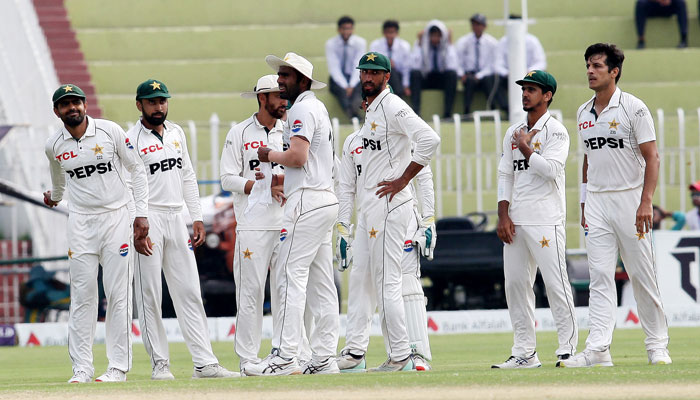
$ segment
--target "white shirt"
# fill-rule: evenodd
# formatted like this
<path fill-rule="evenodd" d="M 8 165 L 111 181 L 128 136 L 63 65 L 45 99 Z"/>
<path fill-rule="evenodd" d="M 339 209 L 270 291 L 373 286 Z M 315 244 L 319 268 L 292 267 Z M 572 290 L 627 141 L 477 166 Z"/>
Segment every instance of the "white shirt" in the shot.
<path fill-rule="evenodd" d="M 285 167 L 284 193 L 288 198 L 296 191 L 300 189 L 326 190 L 333 191 L 334 149 L 334 138 L 330 121 L 327 110 L 324 104 L 316 98 L 314 92 L 308 90 L 300 94 L 289 110 L 283 137 L 284 145 L 289 147 L 291 137 L 298 136 L 305 138 L 310 144 L 306 163 L 301 168 Z"/>
<path fill-rule="evenodd" d="M 388 87 L 374 99 L 367 109 L 365 120 L 360 132 L 363 143 L 363 150 L 360 156 L 360 162 L 362 166 L 363 184 L 367 196 L 375 196 L 379 182 L 395 180 L 401 176 L 412 161 L 424 166 L 428 165 L 440 142 L 440 138 L 430 126 L 418 116 L 413 111 L 401 98 L 391 93 Z M 404 188 L 401 192 L 395 195 L 393 201 L 403 202 L 409 200 L 412 196 L 410 188 Z M 415 142 L 415 151 L 411 152 L 412 142 Z"/>
<path fill-rule="evenodd" d="M 686 226 L 688 230 L 700 230 L 700 210 L 697 208 L 693 208 L 685 214 L 686 222 Z"/>
<path fill-rule="evenodd" d="M 247 181 L 255 181 L 255 168 L 260 165 L 257 153 L 258 147 L 268 147 L 275 151 L 282 151 L 283 122 L 279 119 L 271 131 L 267 132 L 264 126 L 256 118 L 257 113 L 231 128 L 226 137 L 220 163 L 221 184 L 223 189 L 232 192 L 234 197 L 234 211 L 236 218 L 238 230 L 252 229 L 269 230 L 280 230 L 283 214 L 283 208 L 275 201 L 268 205 L 266 213 L 256 213 L 255 217 L 248 218 L 244 212 L 248 205 L 248 195 L 243 192 Z M 272 173 L 277 174 L 285 173 L 283 167 L 272 162 Z"/>
<path fill-rule="evenodd" d="M 325 47 L 326 58 L 331 79 L 342 88 L 355 87 L 360 83 L 360 79 L 359 72 L 356 68 L 361 58 L 366 52 L 367 45 L 366 40 L 354 34 L 350 36 L 346 43 L 339 34 L 327 40 Z"/>
<path fill-rule="evenodd" d="M 530 130 L 538 130 L 530 142 L 534 152 L 527 161 L 516 145 L 511 144 L 513 134 L 522 127 L 528 128 L 526 122 L 513 125 L 506 132 L 503 142 L 503 152 L 498 169 L 499 178 L 498 193 L 498 201 L 510 201 L 509 215 L 514 225 L 562 225 L 566 219 L 565 186 L 565 165 L 568 155 L 570 140 L 566 128 L 547 111 Z"/>
<path fill-rule="evenodd" d="M 79 140 L 75 140 L 65 127 L 50 137 L 45 146 L 45 154 L 49 160 L 52 183 L 51 200 L 61 202 L 66 186 L 69 194 L 69 211 L 82 214 L 98 214 L 116 210 L 126 205 L 131 199 L 125 169 L 131 173 L 136 217 L 147 217 L 149 192 L 146 174 L 142 163 L 135 148 L 126 136 L 121 127 L 112 121 L 97 119 L 86 116 L 88 126 L 85 133 Z"/>
<path fill-rule="evenodd" d="M 136 149 L 145 167 L 149 190 L 148 208 L 179 208 L 186 203 L 192 221 L 202 221 L 202 215 L 197 180 L 188 152 L 185 133 L 180 126 L 169 121 L 164 122 L 162 141 L 139 120 L 126 134 L 132 144 Z"/>
<path fill-rule="evenodd" d="M 578 131 L 584 143 L 584 151 L 587 156 L 588 165 L 587 176 L 587 190 L 593 192 L 619 191 L 637 188 L 643 186 L 646 163 L 639 149 L 639 144 L 656 140 L 654 124 L 650 111 L 641 100 L 617 88 L 606 107 L 598 117 L 593 110 L 595 96 L 581 106 L 577 113 Z"/>
<path fill-rule="evenodd" d="M 537 70 L 546 70 L 547 65 L 545 52 L 538 38 L 528 32 L 525 39 L 526 65 L 528 71 Z M 501 76 L 508 76 L 508 41 L 506 35 L 499 40 L 497 57 L 494 65 L 496 73 Z"/>
<path fill-rule="evenodd" d="M 360 131 L 355 131 L 345 139 L 339 170 L 340 174 L 337 195 L 339 203 L 338 221 L 349 226 L 354 206 L 357 203 L 358 214 L 361 210 L 363 193 L 367 193 L 363 189 L 361 155 L 363 151 L 363 145 Z M 416 201 L 416 206 L 421 205 L 422 216 L 434 216 L 434 191 L 433 176 L 430 166 L 426 166 L 420 170 L 411 183 L 410 188 L 412 195 Z M 413 183 L 418 187 L 417 192 Z"/>
<path fill-rule="evenodd" d="M 472 32 L 459 39 L 456 43 L 455 48 L 459 61 L 459 68 L 458 75 L 462 76 L 467 73 L 473 73 L 478 80 L 494 73 L 494 65 L 498 52 L 498 40 L 484 32 L 481 37 L 477 38 L 475 34 Z"/>
<path fill-rule="evenodd" d="M 400 72 L 402 76 L 402 82 L 405 88 L 409 86 L 411 63 L 411 45 L 406 41 L 396 36 L 390 49 L 384 36 L 371 42 L 369 49 L 371 51 L 378 52 L 388 57 L 393 62 L 392 73 L 395 70 Z"/>

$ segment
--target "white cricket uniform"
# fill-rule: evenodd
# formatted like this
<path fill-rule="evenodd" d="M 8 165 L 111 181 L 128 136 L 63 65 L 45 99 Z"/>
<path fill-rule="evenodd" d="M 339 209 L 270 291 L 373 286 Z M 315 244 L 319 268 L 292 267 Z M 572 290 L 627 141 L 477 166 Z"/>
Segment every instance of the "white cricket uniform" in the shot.
<path fill-rule="evenodd" d="M 210 344 L 206 314 L 203 306 L 197 266 L 189 233 L 181 210 L 186 203 L 192 221 L 203 221 L 196 176 L 188 152 L 185 133 L 180 126 L 166 120 L 163 125 L 162 137 L 145 127 L 140 120 L 127 132 L 127 137 L 138 152 L 145 168 L 149 187 L 149 237 L 153 245 L 153 255 L 147 256 L 134 252 L 135 272 L 135 291 L 143 342 L 153 367 L 159 361 L 169 362 L 168 340 L 162 317 L 162 285 L 161 272 L 164 274 L 176 313 L 179 325 L 195 366 L 200 367 L 218 363 Z"/>
<path fill-rule="evenodd" d="M 516 229 L 512 244 L 504 244 L 504 268 L 506 297 L 514 334 L 513 357 L 529 357 L 536 349 L 535 322 L 535 296 L 533 289 L 538 266 L 543 277 L 552 314 L 557 328 L 559 345 L 556 351 L 557 355 L 574 354 L 578 340 L 578 330 L 571 289 L 566 268 L 565 248 L 566 242 L 565 228 L 566 214 L 565 189 L 565 166 L 569 150 L 570 140 L 566 128 L 547 112 L 527 131 L 538 131 L 530 141 L 534 152 L 527 161 L 512 140 L 513 134 L 523 127 L 527 128 L 527 121 L 513 125 L 507 130 L 503 142 L 503 153 L 499 165 L 498 201 L 509 201 L 509 215 Z"/>
<path fill-rule="evenodd" d="M 344 349 L 355 355 L 365 354 L 368 348 L 372 316 L 376 308 L 376 293 L 368 263 L 366 226 L 358 224 L 356 232 L 360 232 L 352 243 L 353 253 L 353 264 L 349 272 L 349 278 L 346 341 Z M 362 193 L 360 154 L 362 153 L 362 141 L 357 130 L 349 135 L 344 142 L 339 174 L 340 178 L 338 188 L 339 210 L 338 221 L 349 226 L 354 204 L 360 205 L 362 201 L 354 197 Z M 404 281 L 410 279 L 420 282 L 420 253 L 414 246 L 413 239 L 418 229 L 421 218 L 416 204 L 418 199 L 414 191 L 414 205 L 403 246 L 404 251 L 401 262 L 401 267 Z M 425 166 L 414 178 L 420 189 L 424 215 L 434 215 L 434 191 L 430 166 Z M 411 335 L 411 330 L 407 328 L 411 350 L 421 347 L 414 343 L 419 341 Z M 406 320 L 413 317 L 406 309 Z M 421 321 L 417 324 L 427 326 L 427 321 Z M 425 305 L 421 287 L 420 299 Z M 411 190 L 415 189 L 411 183 Z"/>
<path fill-rule="evenodd" d="M 276 289 L 280 270 L 276 266 L 280 244 L 279 233 L 282 225 L 283 209 L 276 201 L 268 205 L 257 205 L 247 213 L 245 211 L 248 206 L 248 195 L 243 192 L 247 181 L 255 181 L 255 169 L 261 165 L 256 151 L 261 147 L 268 147 L 276 151 L 283 151 L 283 122 L 279 119 L 270 131 L 257 120 L 257 113 L 231 128 L 226 138 L 220 164 L 222 189 L 233 192 L 234 199 L 234 210 L 237 222 L 236 233 L 236 252 L 234 258 L 233 271 L 236 284 L 236 319 L 235 350 L 241 361 L 241 365 L 248 363 L 257 363 L 261 340 L 265 286 L 268 270 L 270 270 L 270 291 L 273 314 L 276 318 L 279 306 L 279 293 Z M 283 167 L 272 162 L 272 171 L 275 175 L 284 173 Z M 273 325 L 276 332 L 279 328 L 280 322 L 275 318 Z"/>
<path fill-rule="evenodd" d="M 148 184 L 143 166 L 136 151 L 121 128 L 113 122 L 86 116 L 88 129 L 78 141 L 64 128 L 50 137 L 45 146 L 45 153 L 49 160 L 52 183 L 51 200 L 60 202 L 67 186 L 69 197 L 68 242 L 71 298 L 69 324 L 69 350 L 74 372 L 83 371 L 94 376 L 92 347 L 97 318 L 98 298 L 97 282 L 98 264 L 103 266 L 103 280 L 107 302 L 106 321 L 106 339 L 108 366 L 126 372 L 130 370 L 132 359 L 131 347 L 132 286 L 133 273 L 130 253 L 133 236 L 127 204 L 131 199 L 126 180 L 126 169 L 133 175 L 135 216 L 148 217 Z"/>
<path fill-rule="evenodd" d="M 405 315 L 402 294 L 402 263 L 404 243 L 413 208 L 413 196 L 409 187 L 404 188 L 389 202 L 389 196 L 379 197 L 375 194 L 381 181 L 393 181 L 400 177 L 412 161 L 424 166 L 429 164 L 431 158 L 440 142 L 440 138 L 406 103 L 387 88 L 378 95 L 367 109 L 365 121 L 359 133 L 363 147 L 360 157 L 363 178 L 357 191 L 360 200 L 358 224 L 363 230 L 358 230 L 355 237 L 366 236 L 368 263 L 376 293 L 381 323 L 384 334 L 386 352 L 393 361 L 404 360 L 411 352 L 405 322 Z M 415 152 L 411 153 L 412 142 L 415 142 Z"/>
<path fill-rule="evenodd" d="M 586 240 L 591 281 L 589 306 L 590 330 L 586 345 L 589 350 L 602 351 L 609 348 L 614 330 L 617 301 L 614 273 L 619 251 L 632 284 L 642 327 L 647 337 L 645 341 L 647 350 L 668 347 L 668 330 L 657 282 L 651 234 L 638 235 L 635 227 L 636 213 L 641 201 L 646 163 L 639 149 L 640 144 L 656 140 L 653 119 L 646 105 L 639 99 L 617 87 L 606 108 L 597 116 L 594 107 L 594 97 L 582 105 L 577 112 L 578 130 L 585 145 L 585 152 L 588 161 L 586 202 L 584 212 L 589 231 Z"/>
<path fill-rule="evenodd" d="M 280 295 L 281 328 L 278 337 L 273 338 L 273 347 L 279 342 L 280 356 L 290 359 L 297 356 L 302 335 L 305 307 L 307 302 L 314 321 L 313 335 L 309 338 L 313 360 L 322 361 L 336 354 L 338 339 L 338 298 L 333 277 L 332 229 L 338 213 L 338 201 L 333 190 L 334 149 L 332 129 L 326 108 L 312 91 L 304 91 L 296 100 L 289 110 L 283 137 L 285 145 L 289 145 L 291 137 L 298 136 L 306 139 L 310 144 L 306 163 L 300 168 L 285 167 L 284 191 L 287 197 L 280 237 L 281 245 L 277 265 L 284 273 L 283 279 L 276 285 Z"/>

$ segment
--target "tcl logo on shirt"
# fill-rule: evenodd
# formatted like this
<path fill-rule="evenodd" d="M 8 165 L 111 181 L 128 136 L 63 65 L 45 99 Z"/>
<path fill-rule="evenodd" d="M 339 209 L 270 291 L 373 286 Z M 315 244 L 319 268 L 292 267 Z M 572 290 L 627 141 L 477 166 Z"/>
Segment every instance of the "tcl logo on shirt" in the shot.
<path fill-rule="evenodd" d="M 363 147 L 362 146 L 358 146 L 358 147 L 351 151 L 350 154 L 361 154 L 362 152 Z"/>
<path fill-rule="evenodd" d="M 253 141 L 244 144 L 244 149 L 247 150 L 252 149 L 256 149 L 262 147 L 267 147 L 264 143 L 263 141 Z"/>
<path fill-rule="evenodd" d="M 612 149 L 624 149 L 624 142 L 622 138 L 608 137 L 609 138 L 601 137 L 592 137 L 594 138 L 584 139 L 584 142 L 587 148 L 594 150 L 601 149 L 607 146 Z"/>
<path fill-rule="evenodd" d="M 149 165 L 149 171 L 152 175 L 159 171 L 167 171 L 171 170 L 176 167 L 179 169 L 182 169 L 182 158 L 167 158 L 169 159 L 164 159 L 159 162 L 153 163 Z"/>
<path fill-rule="evenodd" d="M 99 163 L 95 165 L 87 165 L 76 168 L 72 170 L 68 170 L 66 171 L 71 178 L 80 179 L 89 177 L 95 173 L 100 174 L 104 174 L 113 170 L 112 166 L 111 161 L 106 163 Z"/>
<path fill-rule="evenodd" d="M 65 152 L 55 157 L 58 161 L 67 160 L 79 156 L 72 151 L 68 152 Z"/>
<path fill-rule="evenodd" d="M 141 149 L 139 150 L 145 155 L 159 150 L 163 150 L 163 148 L 161 145 L 157 144 L 153 145 L 151 145 Z"/>
<path fill-rule="evenodd" d="M 596 125 L 591 121 L 585 121 L 583 122 L 578 124 L 579 131 L 580 130 L 586 130 L 586 129 L 594 127 Z"/>

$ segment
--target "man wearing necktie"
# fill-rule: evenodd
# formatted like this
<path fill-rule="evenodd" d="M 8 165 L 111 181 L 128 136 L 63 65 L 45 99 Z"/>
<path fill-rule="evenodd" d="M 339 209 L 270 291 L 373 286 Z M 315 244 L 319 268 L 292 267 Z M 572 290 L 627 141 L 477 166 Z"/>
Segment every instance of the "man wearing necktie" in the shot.
<path fill-rule="evenodd" d="M 491 109 L 492 103 L 495 99 L 501 109 L 507 109 L 507 104 L 501 104 L 501 98 L 495 96 L 494 84 L 495 82 L 493 65 L 498 45 L 498 40 L 484 32 L 487 25 L 486 17 L 482 14 L 476 13 L 470 19 L 472 28 L 472 32 L 464 36 L 457 41 L 456 48 L 459 59 L 461 80 L 464 88 L 464 114 L 469 114 L 471 110 L 471 104 L 476 91 L 482 91 L 486 98 L 486 109 Z"/>
<path fill-rule="evenodd" d="M 399 22 L 395 20 L 387 20 L 383 23 L 382 30 L 383 37 L 377 39 L 371 42 L 369 47 L 369 51 L 376 52 L 386 55 L 391 63 L 391 73 L 389 83 L 395 94 L 399 96 L 410 96 L 409 79 L 411 64 L 411 45 L 405 40 L 399 37 Z"/>
<path fill-rule="evenodd" d="M 330 78 L 330 91 L 338 100 L 348 118 L 357 117 L 361 102 L 361 92 L 359 74 L 354 68 L 360 58 L 366 51 L 366 40 L 353 34 L 354 28 L 354 20 L 348 16 L 343 16 L 338 21 L 337 26 L 338 34 L 327 41 L 325 46 L 326 56 Z"/>

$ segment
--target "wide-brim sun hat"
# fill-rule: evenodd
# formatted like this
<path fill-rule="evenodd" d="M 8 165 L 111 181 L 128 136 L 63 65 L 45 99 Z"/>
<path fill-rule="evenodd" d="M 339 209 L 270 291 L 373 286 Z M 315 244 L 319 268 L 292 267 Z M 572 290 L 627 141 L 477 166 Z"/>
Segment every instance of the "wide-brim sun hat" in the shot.
<path fill-rule="evenodd" d="M 278 75 L 265 75 L 258 79 L 257 83 L 253 90 L 254 91 L 245 92 L 241 93 L 241 97 L 246 98 L 256 98 L 258 94 L 265 93 L 276 92 L 280 91 L 277 81 Z"/>
<path fill-rule="evenodd" d="M 267 63 L 273 70 L 277 72 L 281 66 L 286 66 L 294 69 L 311 80 L 311 89 L 321 89 L 327 86 L 326 84 L 317 80 L 313 79 L 312 72 L 313 74 L 313 65 L 305 58 L 293 52 L 288 52 L 283 59 L 273 55 L 268 55 L 265 59 Z"/>

